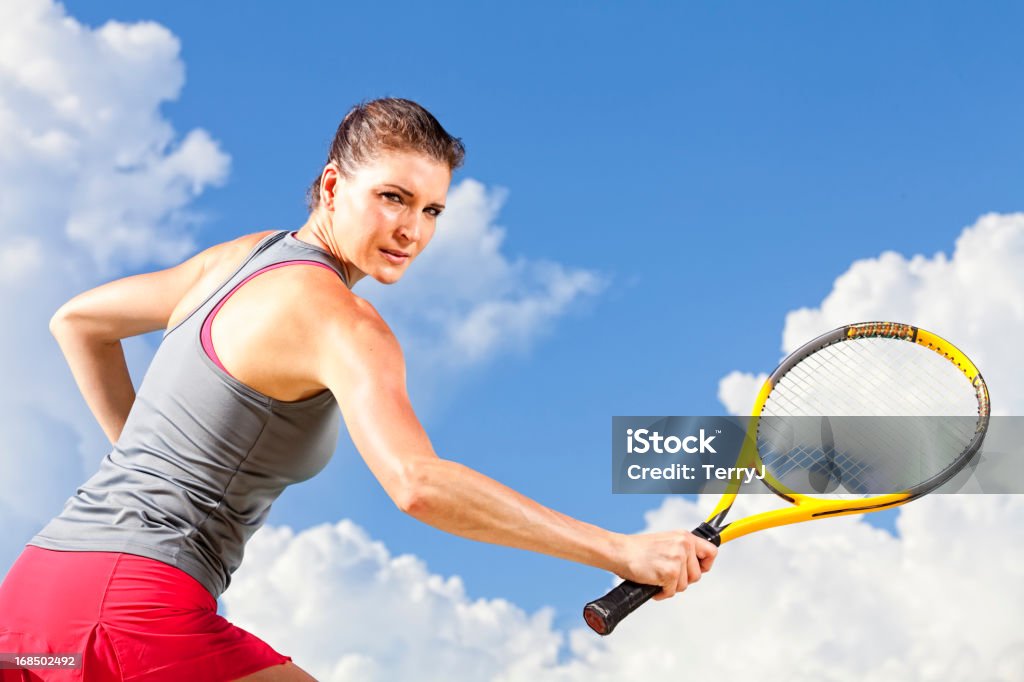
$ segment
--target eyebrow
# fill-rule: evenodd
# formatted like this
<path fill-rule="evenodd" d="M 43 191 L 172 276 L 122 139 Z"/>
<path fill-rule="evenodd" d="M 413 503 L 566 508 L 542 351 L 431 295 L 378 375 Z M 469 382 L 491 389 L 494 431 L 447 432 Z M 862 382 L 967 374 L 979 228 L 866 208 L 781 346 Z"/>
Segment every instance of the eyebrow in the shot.
<path fill-rule="evenodd" d="M 385 186 L 394 188 L 407 197 L 413 197 L 414 195 L 411 191 L 399 185 L 391 183 L 386 183 Z M 445 207 L 445 205 L 437 202 L 433 202 L 427 206 L 438 208 L 443 210 Z"/>

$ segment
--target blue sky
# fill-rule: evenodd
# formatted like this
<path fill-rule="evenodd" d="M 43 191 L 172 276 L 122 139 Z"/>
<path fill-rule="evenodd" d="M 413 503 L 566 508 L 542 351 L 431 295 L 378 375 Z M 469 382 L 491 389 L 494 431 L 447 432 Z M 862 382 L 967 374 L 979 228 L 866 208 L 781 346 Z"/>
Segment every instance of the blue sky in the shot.
<path fill-rule="evenodd" d="M 496 221 L 508 231 L 502 250 L 511 258 L 549 260 L 599 273 L 608 287 L 559 318 L 524 351 L 505 353 L 439 384 L 437 397 L 411 388 L 436 449 L 562 511 L 619 531 L 637 531 L 661 497 L 610 495 L 610 417 L 631 414 L 721 414 L 717 383 L 730 371 L 768 372 L 780 358 L 786 313 L 819 305 L 851 263 L 892 250 L 905 255 L 950 252 L 957 237 L 982 214 L 1020 209 L 1024 106 L 1019 29 L 1024 12 L 1013 3 L 984 3 L 965 13 L 958 3 L 485 3 L 310 3 L 304 4 L 72 2 L 67 13 L 94 27 L 110 19 L 157 21 L 179 38 L 187 77 L 180 97 L 162 108 L 177 130 L 205 128 L 232 160 L 225 185 L 207 190 L 189 207 L 204 217 L 194 233 L 204 247 L 248 231 L 299 226 L 305 219 L 303 192 L 319 170 L 336 122 L 355 101 L 388 95 L 417 99 L 467 144 L 468 155 L 452 186 L 467 178 L 509 192 Z M 397 553 L 418 554 L 436 574 L 463 576 L 470 596 L 509 598 L 527 610 L 554 605 L 558 624 L 575 625 L 582 602 L 607 587 L 608 575 L 569 563 L 450 537 L 400 515 L 343 438 L 334 460 L 320 476 L 286 493 L 276 504 L 269 522 L 301 529 L 347 516 Z"/>

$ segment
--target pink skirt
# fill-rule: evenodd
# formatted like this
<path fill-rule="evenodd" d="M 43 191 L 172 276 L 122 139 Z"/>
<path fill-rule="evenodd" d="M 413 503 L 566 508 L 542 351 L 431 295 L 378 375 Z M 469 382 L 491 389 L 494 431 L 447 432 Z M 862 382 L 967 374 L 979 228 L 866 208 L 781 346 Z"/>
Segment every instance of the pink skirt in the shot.
<path fill-rule="evenodd" d="M 247 631 L 238 628 L 216 613 L 216 600 L 198 581 L 180 569 L 153 559 L 119 552 L 57 551 L 27 545 L 0 586 L 0 682 L 85 680 L 89 682 L 180 682 L 225 682 L 292 660 Z M 11 668 L 10 655 L 80 654 L 80 668 L 43 668 L 38 659 L 25 668 Z"/>

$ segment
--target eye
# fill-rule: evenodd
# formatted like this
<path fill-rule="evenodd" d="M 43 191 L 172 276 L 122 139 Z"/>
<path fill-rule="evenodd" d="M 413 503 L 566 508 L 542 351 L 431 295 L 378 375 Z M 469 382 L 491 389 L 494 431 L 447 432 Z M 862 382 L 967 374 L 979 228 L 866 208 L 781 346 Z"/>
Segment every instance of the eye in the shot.
<path fill-rule="evenodd" d="M 427 207 L 429 208 L 425 209 L 428 213 L 430 215 L 436 218 L 440 215 L 441 215 L 442 211 L 432 207 Z"/>
<path fill-rule="evenodd" d="M 381 196 L 393 202 L 398 203 L 402 203 L 402 199 L 400 195 L 396 193 L 392 192 L 382 192 Z"/>

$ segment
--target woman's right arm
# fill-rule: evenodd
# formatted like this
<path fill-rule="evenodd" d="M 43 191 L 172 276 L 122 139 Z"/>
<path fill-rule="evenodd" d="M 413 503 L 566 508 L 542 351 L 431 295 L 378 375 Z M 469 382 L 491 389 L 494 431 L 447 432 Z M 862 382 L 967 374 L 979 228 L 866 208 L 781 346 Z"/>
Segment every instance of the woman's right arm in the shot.
<path fill-rule="evenodd" d="M 397 340 L 372 308 L 352 296 L 334 300 L 339 309 L 324 317 L 328 331 L 315 334 L 319 380 L 332 391 L 340 406 L 351 438 L 374 475 L 400 509 L 434 527 L 471 539 L 525 549 L 601 568 L 641 583 L 660 585 L 665 589 L 657 598 L 668 598 L 711 569 L 718 547 L 685 531 L 630 535 L 617 534 L 554 511 L 470 468 L 437 455 L 410 404 L 406 391 L 404 362 Z"/>
<path fill-rule="evenodd" d="M 122 278 L 99 286 L 76 296 L 60 307 L 50 320 L 49 329 L 58 343 L 81 393 L 92 413 L 112 444 L 117 442 L 135 399 L 135 393 L 120 340 L 124 338 L 164 328 L 173 310 L 187 289 L 193 285 L 202 274 L 208 253 L 205 251 L 170 269 Z"/>
<path fill-rule="evenodd" d="M 258 241 L 271 233 L 266 231 L 246 235 L 208 248 L 173 267 L 114 280 L 77 295 L 60 307 L 50 320 L 49 328 L 58 343 L 82 395 L 94 416 L 112 444 L 118 439 L 136 398 L 121 343 L 121 339 L 167 328 L 172 315 L 185 295 L 205 276 L 212 275 L 215 280 L 228 273 L 223 268 L 233 269 Z"/>

